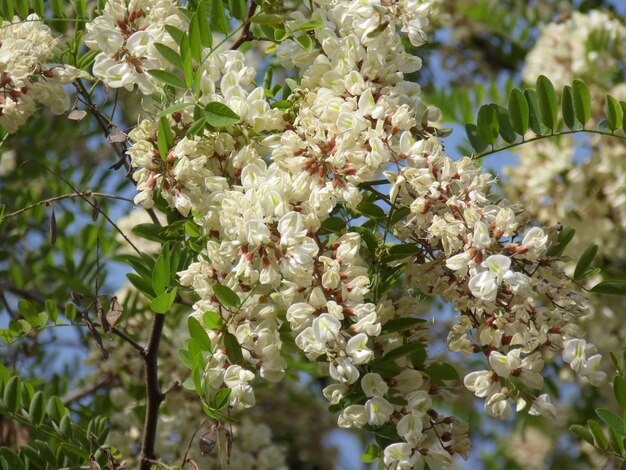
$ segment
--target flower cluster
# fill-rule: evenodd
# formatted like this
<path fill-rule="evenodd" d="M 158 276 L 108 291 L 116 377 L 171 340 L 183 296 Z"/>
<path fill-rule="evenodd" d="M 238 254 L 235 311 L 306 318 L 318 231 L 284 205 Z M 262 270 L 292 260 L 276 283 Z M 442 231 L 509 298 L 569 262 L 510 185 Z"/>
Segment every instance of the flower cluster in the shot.
<path fill-rule="evenodd" d="M 36 110 L 39 103 L 48 106 L 54 114 L 61 114 L 69 108 L 70 100 L 64 89 L 65 85 L 75 80 L 80 73 L 78 69 L 64 65 L 54 65 L 50 63 L 53 57 L 53 50 L 57 43 L 50 29 L 33 13 L 23 22 L 17 15 L 12 22 L 3 21 L 0 27 L 0 124 L 7 132 L 14 133 Z"/>
<path fill-rule="evenodd" d="M 172 49 L 178 49 L 177 45 L 166 29 L 168 25 L 180 29 L 185 22 L 175 0 L 110 0 L 106 4 L 101 15 L 88 24 L 84 42 L 90 48 L 101 52 L 96 56 L 93 68 L 93 75 L 102 80 L 110 87 L 132 90 L 135 84 L 143 94 L 150 94 L 160 89 L 161 85 L 156 79 L 146 72 L 151 69 L 164 70 L 171 69 L 171 64 L 158 53 L 155 44 L 160 43 Z"/>
<path fill-rule="evenodd" d="M 254 383 L 259 377 L 272 382 L 280 381 L 287 366 L 282 345 L 291 340 L 309 360 L 325 362 L 333 382 L 323 393 L 339 412 L 340 427 L 381 430 L 394 441 L 386 445 L 382 459 L 386 468 L 441 468 L 451 464 L 453 455 L 467 456 L 470 445 L 466 425 L 433 409 L 433 400 L 450 401 L 452 393 L 435 378 L 426 356 L 427 326 L 415 318 L 418 308 L 408 291 L 395 295 L 378 291 L 370 260 L 364 254 L 362 236 L 352 230 L 330 235 L 321 226 L 336 208 L 356 209 L 362 199 L 362 187 L 384 169 L 391 186 L 387 200 L 394 208 L 407 207 L 409 215 L 392 226 L 394 237 L 418 248 L 418 254 L 404 257 L 406 283 L 454 304 L 460 316 L 448 339 L 452 351 L 484 354 L 491 369 L 467 375 L 465 385 L 485 400 L 488 414 L 504 418 L 510 414 L 512 400 L 533 414 L 554 415 L 548 395 L 535 396 L 516 386 L 517 380 L 533 390 L 542 390 L 543 351 L 560 349 L 581 337 L 575 319 L 588 312 L 585 300 L 566 283 L 555 261 L 545 255 L 553 233 L 529 226 L 520 208 L 490 201 L 490 176 L 480 172 L 468 157 L 456 162 L 447 157 L 438 138 L 428 136 L 427 121 L 437 119 L 437 112 L 421 103 L 419 86 L 404 79 L 404 74 L 420 70 L 421 60 L 407 54 L 397 31 L 405 31 L 414 46 L 424 43 L 429 2 L 318 1 L 312 11 L 295 12 L 286 25 L 291 32 L 313 18 L 322 24 L 311 33 L 312 53 L 290 38 L 277 45 L 277 58 L 287 67 L 300 69 L 301 85 L 289 98 L 291 107 L 285 112 L 270 108 L 263 89 L 253 86 L 254 72 L 240 52 L 205 51 L 200 67 L 199 104 L 223 103 L 238 114 L 238 121 L 223 127 L 189 132 L 194 119 L 188 107 L 169 116 L 174 141 L 164 156 L 158 146 L 158 123 L 146 119 L 129 135 L 133 143 L 129 151 L 138 188 L 137 202 L 151 208 L 156 192 L 186 217 L 191 214 L 206 238 L 206 248 L 180 276 L 180 284 L 191 287 L 198 297 L 193 314 L 201 323 L 207 314 L 213 319 L 209 335 L 213 350 L 205 354 L 204 382 L 214 389 L 231 388 L 230 405 L 235 409 L 251 408 L 256 402 Z M 238 301 L 225 303 L 220 300 L 221 284 L 237 295 Z M 577 371 L 591 381 L 601 380 L 581 365 Z M 414 319 L 408 327 L 396 328 L 398 320 Z M 587 352 L 584 359 L 591 369 L 596 361 Z M 383 253 L 388 240 L 376 233 Z M 234 340 L 244 361 L 232 351 Z"/>

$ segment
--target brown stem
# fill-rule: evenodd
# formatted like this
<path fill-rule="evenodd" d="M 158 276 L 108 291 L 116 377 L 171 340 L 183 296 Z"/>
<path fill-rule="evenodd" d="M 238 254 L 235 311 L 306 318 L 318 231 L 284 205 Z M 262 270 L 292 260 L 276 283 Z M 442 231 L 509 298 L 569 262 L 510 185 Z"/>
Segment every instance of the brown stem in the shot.
<path fill-rule="evenodd" d="M 251 25 L 251 21 L 250 21 L 256 10 L 257 6 L 254 0 L 251 0 L 244 22 L 243 28 L 238 36 L 229 49 L 234 50 L 239 48 L 242 44 L 253 39 L 252 33 L 250 31 Z"/>
<path fill-rule="evenodd" d="M 150 470 L 152 463 L 156 460 L 155 449 L 156 433 L 157 429 L 159 408 L 164 399 L 164 396 L 161 391 L 159 385 L 157 364 L 158 362 L 158 350 L 165 320 L 165 316 L 161 314 L 155 314 L 148 343 L 144 353 L 146 391 L 147 401 L 146 412 L 140 459 L 140 470 Z"/>

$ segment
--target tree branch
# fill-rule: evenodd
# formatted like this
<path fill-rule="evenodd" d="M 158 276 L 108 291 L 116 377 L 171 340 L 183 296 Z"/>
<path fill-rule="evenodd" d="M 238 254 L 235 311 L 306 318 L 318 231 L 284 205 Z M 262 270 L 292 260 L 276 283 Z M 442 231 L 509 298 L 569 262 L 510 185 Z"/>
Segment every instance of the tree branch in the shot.
<path fill-rule="evenodd" d="M 250 21 L 256 10 L 257 6 L 254 0 L 251 0 L 246 16 L 244 20 L 243 28 L 238 36 L 229 49 L 234 50 L 239 48 L 242 44 L 253 39 L 252 33 L 250 31 L 251 25 L 251 21 Z"/>
<path fill-rule="evenodd" d="M 150 336 L 144 354 L 147 405 L 140 458 L 140 470 L 150 470 L 152 463 L 156 460 L 155 449 L 156 434 L 158 422 L 158 414 L 160 406 L 164 399 L 164 396 L 160 390 L 158 376 L 158 351 L 163 329 L 165 318 L 164 314 L 155 314 L 152 324 Z"/>

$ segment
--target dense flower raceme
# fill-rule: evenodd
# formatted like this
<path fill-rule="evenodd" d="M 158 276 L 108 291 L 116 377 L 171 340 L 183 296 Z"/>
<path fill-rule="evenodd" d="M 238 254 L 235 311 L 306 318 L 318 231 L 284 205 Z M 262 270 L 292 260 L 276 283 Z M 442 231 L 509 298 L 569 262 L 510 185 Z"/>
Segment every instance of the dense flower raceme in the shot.
<path fill-rule="evenodd" d="M 12 22 L 3 21 L 0 27 L 0 125 L 8 132 L 14 132 L 36 111 L 38 103 L 49 107 L 54 114 L 61 114 L 69 108 L 70 100 L 64 89 L 64 85 L 73 82 L 80 74 L 79 70 L 66 65 L 55 65 L 49 62 L 53 59 L 53 50 L 57 43 L 50 30 L 34 13 L 24 21 L 16 16 Z"/>
<path fill-rule="evenodd" d="M 255 405 L 254 381 L 258 375 L 269 381 L 280 381 L 287 366 L 280 349 L 289 335 L 279 334 L 286 327 L 297 334 L 294 342 L 310 360 L 325 359 L 334 382 L 323 391 L 331 404 L 340 405 L 339 426 L 389 430 L 398 437 L 384 449 L 382 461 L 387 468 L 420 468 L 426 460 L 432 469 L 451 465 L 451 454 L 468 455 L 467 426 L 432 409 L 432 399 L 449 400 L 450 392 L 433 384 L 421 361 L 404 356 L 392 361 L 392 372 L 380 368 L 380 357 L 408 342 L 427 343 L 427 331 L 423 323 L 403 333 L 387 333 L 384 326 L 393 319 L 413 316 L 414 299 L 379 297 L 373 291 L 367 261 L 360 253 L 361 237 L 352 231 L 337 237 L 321 236 L 319 227 L 339 202 L 354 209 L 362 199 L 358 186 L 389 165 L 390 202 L 410 208 L 409 218 L 395 227 L 395 235 L 420 247 L 422 252 L 408 262 L 407 282 L 454 304 L 461 315 L 449 338 L 451 350 L 485 353 L 490 369 L 469 374 L 464 384 L 485 400 L 488 414 L 505 418 L 510 414 L 511 398 L 534 414 L 554 415 L 548 395 L 537 397 L 516 387 L 517 379 L 533 391 L 542 389 L 543 349 L 565 350 L 563 358 L 582 376 L 593 382 L 601 380 L 592 346 L 582 343 L 573 321 L 586 311 L 585 301 L 567 285 L 557 265 L 544 255 L 550 238 L 542 229 L 526 227 L 519 209 L 489 200 L 489 177 L 477 170 L 468 158 L 456 163 L 445 155 L 437 138 L 422 141 L 421 121 L 437 114 L 420 103 L 419 86 L 403 80 L 403 73 L 418 71 L 420 60 L 407 55 L 394 26 L 407 32 L 414 45 L 422 44 L 428 3 L 397 2 L 390 5 L 356 2 L 319 2 L 313 12 L 293 15 L 293 29 L 306 18 L 321 18 L 323 26 L 314 31 L 317 49 L 309 54 L 288 40 L 279 45 L 276 55 L 287 66 L 301 69 L 302 87 L 291 96 L 293 107 L 287 114 L 270 109 L 262 89 L 252 86 L 253 71 L 239 52 L 212 53 L 203 63 L 201 104 L 220 100 L 238 113 L 240 121 L 222 131 L 205 131 L 194 137 L 178 137 L 163 161 L 157 148 L 157 124 L 145 119 L 131 134 L 131 156 L 139 192 L 136 201 L 151 208 L 156 190 L 185 216 L 191 214 L 209 237 L 205 252 L 180 275 L 181 284 L 192 287 L 199 298 L 193 312 L 200 320 L 207 311 L 217 312 L 240 345 L 247 368 L 231 362 L 223 344 L 226 328 L 208 331 L 215 351 L 206 355 L 205 379 L 215 388 L 228 386 L 235 410 Z M 220 283 L 239 293 L 242 306 L 234 310 L 219 305 L 214 289 Z M 169 123 L 183 135 L 193 119 L 185 110 L 173 114 Z M 363 397 L 346 406 L 343 398 L 357 394 Z"/>
<path fill-rule="evenodd" d="M 568 247 L 568 253 L 580 253 L 593 242 L 599 246 L 596 262 L 621 269 L 620 264 L 626 255 L 624 239 L 626 232 L 626 164 L 623 159 L 625 148 L 623 140 L 590 135 L 588 152 L 580 152 L 580 142 L 569 136 L 535 142 L 520 147 L 518 164 L 503 169 L 507 179 L 503 189 L 507 196 L 524 204 L 534 219 L 543 224 L 556 220 L 576 230 L 576 235 Z M 604 112 L 602 104 L 607 93 L 621 100 L 626 99 L 626 88 L 619 72 L 626 59 L 626 26 L 605 12 L 593 10 L 585 14 L 576 13 L 569 19 L 561 23 L 546 25 L 535 45 L 528 55 L 523 74 L 527 81 L 534 81 L 533 75 L 540 63 L 549 78 L 559 86 L 572 83 L 573 79 L 583 79 L 588 86 L 592 97 L 592 118 L 597 124 Z M 621 348 L 626 338 L 626 332 L 621 314 L 624 305 L 618 296 L 595 296 L 592 304 L 594 312 L 585 321 L 589 337 L 598 343 L 604 352 Z M 601 280 L 601 276 L 591 276 L 584 281 L 591 287 Z M 566 267 L 568 275 L 574 273 L 575 259 Z M 593 42 L 602 43 L 604 47 L 585 47 Z M 576 31 L 575 38 L 567 31 Z M 562 374 L 562 378 L 567 379 L 569 374 Z"/>
<path fill-rule="evenodd" d="M 116 88 L 124 87 L 132 91 L 135 84 L 143 94 L 151 94 L 160 88 L 159 82 L 146 72 L 151 69 L 168 70 L 172 67 L 157 50 L 154 44 L 159 43 L 177 50 L 177 44 L 166 30 L 167 25 L 181 29 L 185 21 L 175 0 L 110 0 L 105 5 L 103 14 L 87 25 L 87 33 L 84 40 L 87 46 L 101 52 L 96 56 L 93 68 L 93 75 L 104 81 L 109 87 Z"/>

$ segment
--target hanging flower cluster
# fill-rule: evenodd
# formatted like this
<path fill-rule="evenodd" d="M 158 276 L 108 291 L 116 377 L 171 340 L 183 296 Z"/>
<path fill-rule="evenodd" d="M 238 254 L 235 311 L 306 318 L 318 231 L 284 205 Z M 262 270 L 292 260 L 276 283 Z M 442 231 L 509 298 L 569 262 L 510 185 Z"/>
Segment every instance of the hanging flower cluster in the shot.
<path fill-rule="evenodd" d="M 54 114 L 61 114 L 69 108 L 70 100 L 63 86 L 74 81 L 81 72 L 77 69 L 64 65 L 54 65 L 49 63 L 53 56 L 53 50 L 57 42 L 50 30 L 36 15 L 32 13 L 25 22 L 16 16 L 12 22 L 3 21 L 0 27 L 0 125 L 10 133 L 15 132 L 36 110 L 39 103 L 48 106 Z"/>
<path fill-rule="evenodd" d="M 451 463 L 453 454 L 466 457 L 470 447 L 466 425 L 433 409 L 433 400 L 450 401 L 451 393 L 434 376 L 437 363 L 426 359 L 427 327 L 415 317 L 417 306 L 407 290 L 399 295 L 379 289 L 375 265 L 383 262 L 387 234 L 371 234 L 379 248 L 365 256 L 363 236 L 353 230 L 330 236 L 321 226 L 336 209 L 357 210 L 362 200 L 362 187 L 384 169 L 391 186 L 387 198 L 394 210 L 407 209 L 391 229 L 398 240 L 417 249 L 394 262 L 406 266 L 405 282 L 455 305 L 460 320 L 450 333 L 449 345 L 452 351 L 484 354 L 489 369 L 468 374 L 463 383 L 479 397 L 484 397 L 487 414 L 503 418 L 510 416 L 512 401 L 532 414 L 555 415 L 547 394 L 534 395 L 542 389 L 543 350 L 564 350 L 563 361 L 594 384 L 602 379 L 592 347 L 581 343 L 577 319 L 588 311 L 586 301 L 567 284 L 556 260 L 545 255 L 553 234 L 528 225 L 522 210 L 491 198 L 490 177 L 477 169 L 468 157 L 455 163 L 446 154 L 427 121 L 437 119 L 437 112 L 421 103 L 419 86 L 404 79 L 404 74 L 418 71 L 422 61 L 406 53 L 398 31 L 406 33 L 413 46 L 424 44 L 429 2 L 318 1 L 312 11 L 295 12 L 285 26 L 296 33 L 310 20 L 321 24 L 307 37 L 314 45 L 309 53 L 298 37 L 280 42 L 275 55 L 287 67 L 300 69 L 300 86 L 293 91 L 287 112 L 271 108 L 263 89 L 254 85 L 255 71 L 240 52 L 205 51 L 197 73 L 198 103 L 210 110 L 226 106 L 237 116 L 194 130 L 195 117 L 187 106 L 169 115 L 171 142 L 164 153 L 163 123 L 145 119 L 131 134 L 130 155 L 139 192 L 135 201 L 152 208 L 157 192 L 184 216 L 191 214 L 207 238 L 206 248 L 179 278 L 198 295 L 193 314 L 200 322 L 209 317 L 211 351 L 204 353 L 204 383 L 213 389 L 230 388 L 230 405 L 238 410 L 255 405 L 254 381 L 259 377 L 273 382 L 282 379 L 287 365 L 282 348 L 290 340 L 312 361 L 324 362 L 333 381 L 323 393 L 339 414 L 338 424 L 347 428 L 365 428 L 384 438 L 383 462 L 386 468 L 442 468 Z M 168 18 L 162 17 L 151 25 L 160 32 Z M 224 292 L 237 297 L 224 303 Z M 186 94 L 178 102 L 193 104 Z"/>
<path fill-rule="evenodd" d="M 130 0 L 111 0 L 106 3 L 102 14 L 88 24 L 84 42 L 89 48 L 101 52 L 96 56 L 93 68 L 93 75 L 102 80 L 111 88 L 126 88 L 131 91 L 136 84 L 142 94 L 150 94 L 160 89 L 162 85 L 154 77 L 146 72 L 151 69 L 168 70 L 173 68 L 157 50 L 155 44 L 160 43 L 169 48 L 178 49 L 177 45 L 166 29 L 166 25 L 180 29 L 184 23 L 183 17 L 175 0 Z"/>

